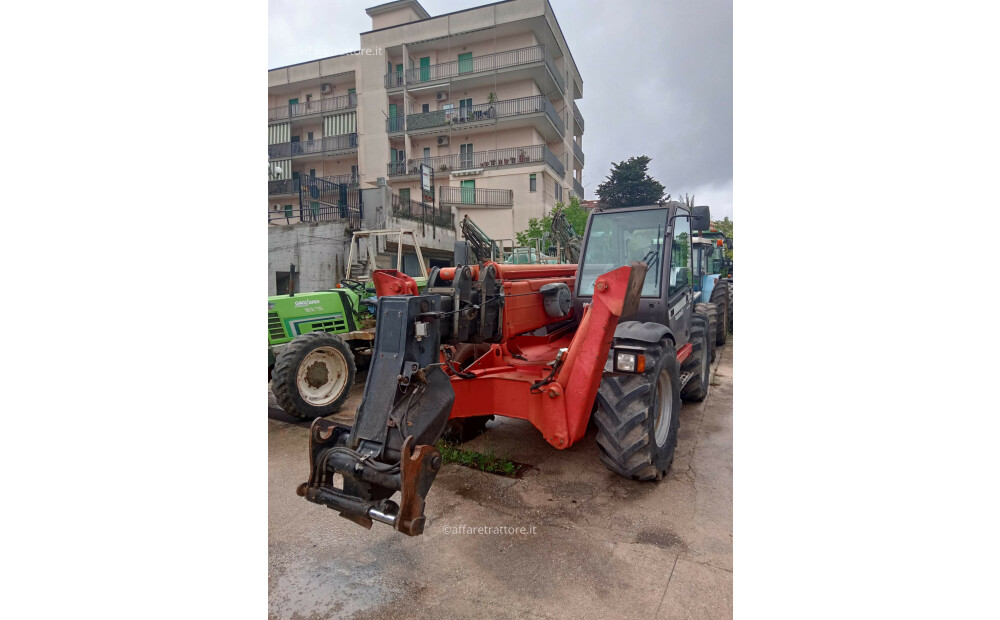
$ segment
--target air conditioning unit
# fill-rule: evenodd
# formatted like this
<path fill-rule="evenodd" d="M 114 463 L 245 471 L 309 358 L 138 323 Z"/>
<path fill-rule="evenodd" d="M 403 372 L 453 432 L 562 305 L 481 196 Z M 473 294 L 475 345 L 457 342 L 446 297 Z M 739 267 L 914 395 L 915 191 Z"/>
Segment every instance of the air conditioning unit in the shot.
<path fill-rule="evenodd" d="M 377 181 L 376 185 L 379 187 L 383 187 L 386 186 L 386 181 L 385 177 L 377 177 Z"/>
<path fill-rule="evenodd" d="M 327 83 L 323 83 L 322 85 L 321 83 L 321 93 L 324 94 L 329 94 L 333 92 L 333 88 L 331 84 Z"/>
<path fill-rule="evenodd" d="M 436 93 L 436 97 L 437 101 L 445 101 L 447 100 L 449 95 L 447 91 L 440 91 Z"/>
<path fill-rule="evenodd" d="M 449 136 L 441 136 L 437 137 L 437 145 L 440 146 L 446 146 L 448 145 L 450 140 Z"/>

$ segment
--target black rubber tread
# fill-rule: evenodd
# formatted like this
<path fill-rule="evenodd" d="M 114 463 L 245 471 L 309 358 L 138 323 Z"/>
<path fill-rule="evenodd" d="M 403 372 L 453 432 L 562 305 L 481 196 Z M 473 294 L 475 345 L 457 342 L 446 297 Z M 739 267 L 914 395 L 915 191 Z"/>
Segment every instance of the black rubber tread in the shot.
<path fill-rule="evenodd" d="M 692 323 L 690 333 L 690 341 L 692 345 L 692 352 L 681 366 L 682 371 L 695 373 L 680 392 L 681 399 L 687 402 L 701 402 L 707 396 L 709 388 L 710 363 L 702 363 L 706 356 L 711 356 L 709 336 L 711 332 L 708 330 L 709 318 L 706 314 L 695 314 L 692 318 Z"/>
<path fill-rule="evenodd" d="M 710 302 L 716 305 L 718 314 L 717 320 L 716 345 L 720 346 L 726 343 L 729 327 L 730 312 L 729 290 L 728 283 L 720 278 L 716 283 L 711 295 Z"/>
<path fill-rule="evenodd" d="M 730 278 L 727 282 L 729 294 L 728 292 L 729 300 L 728 313 L 729 321 L 728 328 L 730 333 L 734 332 L 733 331 L 733 284 Z"/>
<path fill-rule="evenodd" d="M 717 306 L 715 304 L 702 302 L 695 305 L 695 313 L 705 315 L 709 322 L 709 340 L 710 362 L 714 362 L 716 358 L 716 345 L 718 322 Z"/>
<path fill-rule="evenodd" d="M 356 369 L 353 352 L 345 341 L 338 336 L 327 332 L 311 332 L 297 337 L 284 348 L 276 360 L 272 375 L 272 390 L 279 405 L 286 413 L 304 420 L 310 420 L 332 414 L 339 410 L 348 398 L 356 377 Z M 297 371 L 301 362 L 309 352 L 321 346 L 336 347 L 346 362 L 348 375 L 346 384 L 341 394 L 330 404 L 320 407 L 309 404 L 301 397 L 297 384 Z"/>
<path fill-rule="evenodd" d="M 660 480 L 667 471 L 672 461 L 676 444 L 680 410 L 679 371 L 674 346 L 668 339 L 654 345 L 633 340 L 615 339 L 614 345 L 640 346 L 646 349 L 646 371 L 641 374 L 605 374 L 599 388 L 594 419 L 598 429 L 597 442 L 601 452 L 601 460 L 608 469 L 624 477 L 639 481 Z M 671 378 L 673 408 L 668 435 L 663 446 L 657 445 L 655 439 L 655 414 L 658 408 L 656 383 L 661 372 L 667 372 Z"/>
<path fill-rule="evenodd" d="M 494 415 L 480 416 L 450 419 L 447 424 L 441 437 L 446 441 L 454 443 L 463 443 L 472 439 L 482 434 L 487 430 L 486 426 L 487 422 L 494 419 Z"/>

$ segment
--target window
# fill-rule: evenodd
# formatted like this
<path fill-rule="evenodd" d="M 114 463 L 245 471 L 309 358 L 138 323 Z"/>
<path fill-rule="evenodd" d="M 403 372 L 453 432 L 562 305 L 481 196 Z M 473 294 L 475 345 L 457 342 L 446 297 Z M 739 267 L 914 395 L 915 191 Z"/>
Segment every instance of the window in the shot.
<path fill-rule="evenodd" d="M 460 118 L 463 120 L 467 120 L 471 117 L 472 103 L 472 98 L 467 98 L 459 100 L 460 110 Z"/>
<path fill-rule="evenodd" d="M 537 188 L 537 181 L 536 174 L 530 174 L 529 179 L 529 192 L 535 192 Z"/>
<path fill-rule="evenodd" d="M 403 208 L 408 210 L 409 206 L 410 196 L 410 188 L 401 188 L 398 193 L 399 197 L 400 206 Z"/>
<path fill-rule="evenodd" d="M 458 55 L 458 63 L 459 73 L 467 73 L 473 71 L 473 53 L 463 53 Z"/>
<path fill-rule="evenodd" d="M 310 169 L 309 174 L 309 176 L 315 178 L 316 176 L 315 169 Z"/>
<path fill-rule="evenodd" d="M 562 186 L 557 183 L 556 183 L 554 187 L 555 199 L 556 197 L 557 202 L 561 202 L 563 198 L 562 197 Z"/>
<path fill-rule="evenodd" d="M 686 287 L 691 282 L 691 267 L 690 218 L 681 216 L 689 215 L 686 210 L 678 209 L 673 224 L 673 233 L 671 247 L 669 288 L 669 294 L 672 295 Z"/>
<path fill-rule="evenodd" d="M 423 158 L 425 161 L 429 160 L 431 156 L 430 151 L 431 151 L 429 147 L 424 147 L 423 150 Z"/>
<path fill-rule="evenodd" d="M 289 292 L 289 272 L 285 271 L 279 271 L 275 273 L 276 281 L 276 295 L 287 295 Z M 299 290 L 298 284 L 299 282 L 299 273 L 296 271 L 294 279 L 295 291 Z"/>
<path fill-rule="evenodd" d="M 429 113 L 429 103 L 423 103 L 421 109 L 422 113 Z"/>
<path fill-rule="evenodd" d="M 307 133 L 307 140 L 310 142 L 312 142 L 314 138 L 314 132 L 311 132 L 311 131 Z"/>
<path fill-rule="evenodd" d="M 595 213 L 592 217 L 585 252 L 580 265 L 581 281 L 579 295 L 593 296 L 595 283 L 598 276 L 635 261 L 645 262 L 648 267 L 641 294 L 645 297 L 659 297 L 663 270 L 662 260 L 664 235 L 666 231 L 666 210 L 658 209 L 649 211 Z"/>
<path fill-rule="evenodd" d="M 460 144 L 460 166 L 463 168 L 471 168 L 474 164 L 474 158 L 473 143 Z"/>

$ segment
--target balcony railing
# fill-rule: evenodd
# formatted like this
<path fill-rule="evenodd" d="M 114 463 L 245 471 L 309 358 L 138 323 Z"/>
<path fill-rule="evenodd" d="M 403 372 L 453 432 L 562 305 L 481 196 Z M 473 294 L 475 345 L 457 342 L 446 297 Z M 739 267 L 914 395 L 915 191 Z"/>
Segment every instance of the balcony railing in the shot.
<path fill-rule="evenodd" d="M 347 95 L 340 96 L 274 107 L 268 110 L 268 121 L 286 120 L 297 117 L 320 113 L 339 111 L 357 107 L 357 93 L 352 93 Z"/>
<path fill-rule="evenodd" d="M 454 230 L 452 211 L 451 207 L 438 207 L 434 205 L 424 205 L 419 202 L 400 197 L 396 194 L 392 194 L 391 199 L 392 212 L 395 217 L 407 219 Z"/>
<path fill-rule="evenodd" d="M 583 151 L 581 146 L 574 140 L 572 143 L 573 145 L 573 151 L 575 158 L 579 161 L 582 166 L 585 160 Z"/>
<path fill-rule="evenodd" d="M 358 187 L 360 184 L 360 179 L 359 175 L 346 174 L 342 175 L 335 175 L 319 177 L 320 180 L 330 183 L 339 184 L 345 184 L 351 187 Z"/>
<path fill-rule="evenodd" d="M 565 83 L 553 60 L 546 50 L 545 44 L 495 53 L 472 58 L 410 69 L 402 73 L 394 71 L 385 75 L 385 88 L 394 88 L 409 85 L 485 72 L 503 68 L 540 62 L 544 62 L 561 92 L 565 92 Z"/>
<path fill-rule="evenodd" d="M 269 158 L 278 159 L 305 155 L 357 148 L 358 142 L 356 133 L 330 136 L 317 140 L 284 143 L 269 145 Z"/>
<path fill-rule="evenodd" d="M 292 224 L 302 222 L 345 221 L 349 229 L 360 229 L 363 217 L 362 189 L 358 188 L 352 189 L 346 185 L 331 183 L 319 178 L 304 176 L 295 180 L 300 186 L 302 190 L 293 205 L 278 206 L 269 210 L 269 224 Z"/>
<path fill-rule="evenodd" d="M 580 128 L 580 132 L 583 133 L 584 129 L 584 120 L 579 110 L 575 101 L 572 102 L 572 107 L 574 118 L 576 122 Z"/>
<path fill-rule="evenodd" d="M 509 166 L 530 163 L 548 163 L 557 173 L 560 178 L 565 174 L 565 168 L 555 155 L 544 145 L 530 145 L 462 154 L 455 154 L 409 160 L 405 162 L 392 162 L 387 165 L 387 176 L 415 175 L 420 173 L 420 164 L 429 164 L 436 173 L 449 171 Z"/>
<path fill-rule="evenodd" d="M 390 133 L 393 132 L 400 132 L 405 130 L 404 116 L 396 116 L 394 117 L 390 117 L 386 119 L 386 131 Z"/>
<path fill-rule="evenodd" d="M 565 130 L 563 122 L 553 106 L 546 96 L 540 95 L 460 107 L 456 109 L 440 110 L 432 112 L 411 114 L 407 116 L 406 124 L 410 132 L 437 127 L 451 126 L 544 112 L 558 131 L 559 135 L 563 135 Z M 395 119 L 389 118 L 386 123 Z"/>
<path fill-rule="evenodd" d="M 300 187 L 300 178 L 290 179 L 268 180 L 268 191 L 269 195 L 279 195 L 298 194 Z M 341 184 L 345 185 L 349 188 L 357 188 L 360 184 L 360 178 L 356 175 L 344 174 L 346 175 L 335 175 L 331 176 L 317 177 L 312 182 L 312 177 L 303 177 L 309 179 L 311 183 L 320 185 L 325 184 Z"/>
<path fill-rule="evenodd" d="M 272 195 L 297 194 L 299 190 L 299 179 L 281 179 L 279 180 L 268 180 L 268 194 Z"/>
<path fill-rule="evenodd" d="M 498 207 L 511 207 L 513 203 L 513 190 L 505 189 L 441 186 L 439 189 L 439 203 L 443 205 L 447 203 L 475 206 Z"/>
<path fill-rule="evenodd" d="M 584 200 L 584 189 L 582 185 L 579 181 L 574 178 L 572 181 L 573 191 L 580 200 Z"/>

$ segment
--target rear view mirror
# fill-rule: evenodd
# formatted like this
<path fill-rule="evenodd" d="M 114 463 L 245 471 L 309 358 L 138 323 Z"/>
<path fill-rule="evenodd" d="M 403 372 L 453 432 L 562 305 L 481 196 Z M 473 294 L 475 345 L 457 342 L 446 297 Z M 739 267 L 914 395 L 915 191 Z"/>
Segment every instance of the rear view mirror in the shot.
<path fill-rule="evenodd" d="M 709 230 L 711 226 L 710 211 L 709 206 L 693 206 L 691 229 L 701 231 Z"/>
<path fill-rule="evenodd" d="M 732 239 L 727 238 L 725 241 L 725 247 L 730 250 L 732 250 L 733 246 Z"/>

